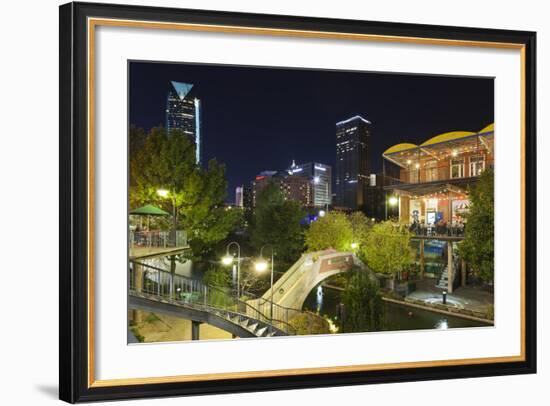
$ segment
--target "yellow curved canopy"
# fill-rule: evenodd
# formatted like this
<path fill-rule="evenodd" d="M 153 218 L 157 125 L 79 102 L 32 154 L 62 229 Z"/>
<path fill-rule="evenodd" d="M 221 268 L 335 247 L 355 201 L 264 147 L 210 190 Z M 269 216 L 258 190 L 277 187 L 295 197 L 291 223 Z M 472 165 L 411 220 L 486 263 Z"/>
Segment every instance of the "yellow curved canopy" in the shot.
<path fill-rule="evenodd" d="M 383 154 L 385 155 L 403 151 L 416 148 L 418 147 L 417 145 L 410 143 L 401 143 L 393 146 L 387 149 Z"/>
<path fill-rule="evenodd" d="M 488 132 L 494 132 L 494 123 L 488 125 L 478 132 L 480 133 L 480 134 Z"/>
<path fill-rule="evenodd" d="M 437 135 L 429 139 L 419 146 L 423 147 L 443 142 L 447 142 L 471 136 L 477 134 L 473 132 L 463 131 L 452 131 L 454 132 L 449 132 Z"/>

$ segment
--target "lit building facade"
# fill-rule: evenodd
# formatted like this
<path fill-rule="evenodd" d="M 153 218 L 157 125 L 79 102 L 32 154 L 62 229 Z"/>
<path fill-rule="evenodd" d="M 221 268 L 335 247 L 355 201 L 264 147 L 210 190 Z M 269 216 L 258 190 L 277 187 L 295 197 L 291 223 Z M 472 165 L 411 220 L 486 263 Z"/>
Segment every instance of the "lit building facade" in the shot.
<path fill-rule="evenodd" d="M 238 207 L 243 207 L 244 205 L 243 192 L 244 186 L 237 186 L 235 190 L 235 205 Z"/>
<path fill-rule="evenodd" d="M 285 171 L 264 171 L 257 175 L 252 184 L 253 190 L 253 206 L 256 207 L 257 203 L 258 194 L 271 182 L 279 187 L 285 200 L 293 200 L 298 202 L 303 206 L 312 206 L 312 190 L 311 183 L 307 178 L 299 176 L 292 175 Z"/>
<path fill-rule="evenodd" d="M 360 116 L 355 116 L 345 120 L 341 121 L 336 124 L 336 153 L 335 180 L 336 204 L 353 210 L 360 209 L 364 209 L 366 202 L 366 188 L 369 182 L 370 160 L 370 147 L 369 145 L 372 123 Z"/>
<path fill-rule="evenodd" d="M 331 166 L 315 162 L 306 163 L 297 165 L 294 161 L 288 170 L 288 174 L 296 176 L 303 177 L 309 180 L 311 184 L 311 205 L 318 208 L 328 208 L 332 203 L 332 170 Z"/>
<path fill-rule="evenodd" d="M 399 168 L 398 178 L 392 180 L 391 185 L 385 187 L 387 194 L 386 202 L 392 199 L 393 204 L 398 206 L 398 216 L 401 223 L 410 224 L 418 224 L 430 228 L 439 225 L 446 227 L 463 226 L 464 214 L 468 211 L 470 203 L 467 189 L 476 182 L 479 175 L 488 167 L 494 167 L 494 123 L 477 132 L 456 131 L 441 134 L 431 138 L 419 145 L 404 143 L 395 145 L 385 151 L 382 158 Z"/>
<path fill-rule="evenodd" d="M 195 144 L 196 150 L 196 162 L 200 164 L 202 161 L 202 145 L 203 143 L 201 129 L 201 101 L 193 95 L 193 84 L 181 82 L 171 81 L 171 87 L 167 94 L 166 117 L 166 128 L 169 134 L 173 130 L 179 130 L 188 135 Z"/>

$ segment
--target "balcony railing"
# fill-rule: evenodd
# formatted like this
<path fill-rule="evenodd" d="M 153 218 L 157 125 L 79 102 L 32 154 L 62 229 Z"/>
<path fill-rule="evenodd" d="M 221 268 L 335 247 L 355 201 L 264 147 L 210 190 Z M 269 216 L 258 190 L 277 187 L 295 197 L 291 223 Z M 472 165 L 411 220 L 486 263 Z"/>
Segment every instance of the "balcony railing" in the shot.
<path fill-rule="evenodd" d="M 425 224 L 416 223 L 409 226 L 409 231 L 415 235 L 420 236 L 430 236 L 453 237 L 464 237 L 465 234 L 466 224 L 462 223 L 458 224 L 425 225 Z"/>
<path fill-rule="evenodd" d="M 474 163 L 469 160 L 457 159 L 457 161 L 462 161 L 462 163 L 453 164 L 448 160 L 436 164 L 432 163 L 428 164 L 425 161 L 418 164 L 411 163 L 410 167 L 406 169 L 404 168 L 400 169 L 399 178 L 392 178 L 395 183 L 403 183 L 407 184 L 424 183 L 449 180 L 454 179 L 469 178 L 479 176 L 483 170 L 489 167 L 493 167 L 494 163 L 493 159 L 486 159 L 483 161 Z"/>
<path fill-rule="evenodd" d="M 187 236 L 186 231 L 182 230 L 160 231 L 162 230 L 144 231 L 131 231 L 129 236 L 130 248 L 167 248 L 187 246 Z"/>

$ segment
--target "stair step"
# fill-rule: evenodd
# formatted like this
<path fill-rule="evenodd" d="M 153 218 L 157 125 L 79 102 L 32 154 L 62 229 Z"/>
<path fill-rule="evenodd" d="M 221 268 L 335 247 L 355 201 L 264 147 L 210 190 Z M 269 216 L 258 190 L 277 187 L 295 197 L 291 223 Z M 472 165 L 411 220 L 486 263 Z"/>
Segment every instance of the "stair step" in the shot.
<path fill-rule="evenodd" d="M 257 323 L 257 322 L 253 324 L 248 327 L 250 331 L 251 329 L 254 333 L 255 332 L 257 328 L 259 323 Z"/>
<path fill-rule="evenodd" d="M 263 336 L 266 331 L 267 331 L 268 327 L 266 326 L 262 328 L 260 328 L 257 332 L 256 330 L 256 335 L 260 337 Z"/>
<path fill-rule="evenodd" d="M 239 324 L 244 327 L 246 328 L 246 326 L 247 328 L 250 321 L 249 319 L 245 319 L 241 321 L 240 320 Z"/>

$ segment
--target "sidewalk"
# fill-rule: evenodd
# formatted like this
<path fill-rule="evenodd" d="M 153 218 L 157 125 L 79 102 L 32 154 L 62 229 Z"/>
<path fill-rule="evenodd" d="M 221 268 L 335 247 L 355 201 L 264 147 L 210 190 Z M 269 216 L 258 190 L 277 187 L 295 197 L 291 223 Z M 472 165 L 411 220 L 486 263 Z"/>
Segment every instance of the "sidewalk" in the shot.
<path fill-rule="evenodd" d="M 494 302 L 494 298 L 492 294 L 476 286 L 457 287 L 452 294 L 447 294 L 447 306 L 462 309 L 470 310 L 477 313 L 487 313 L 490 307 Z M 425 279 L 416 282 L 417 289 L 406 297 L 406 299 L 422 301 L 429 304 L 442 303 L 442 290 L 434 286 L 436 282 L 434 279 Z"/>

